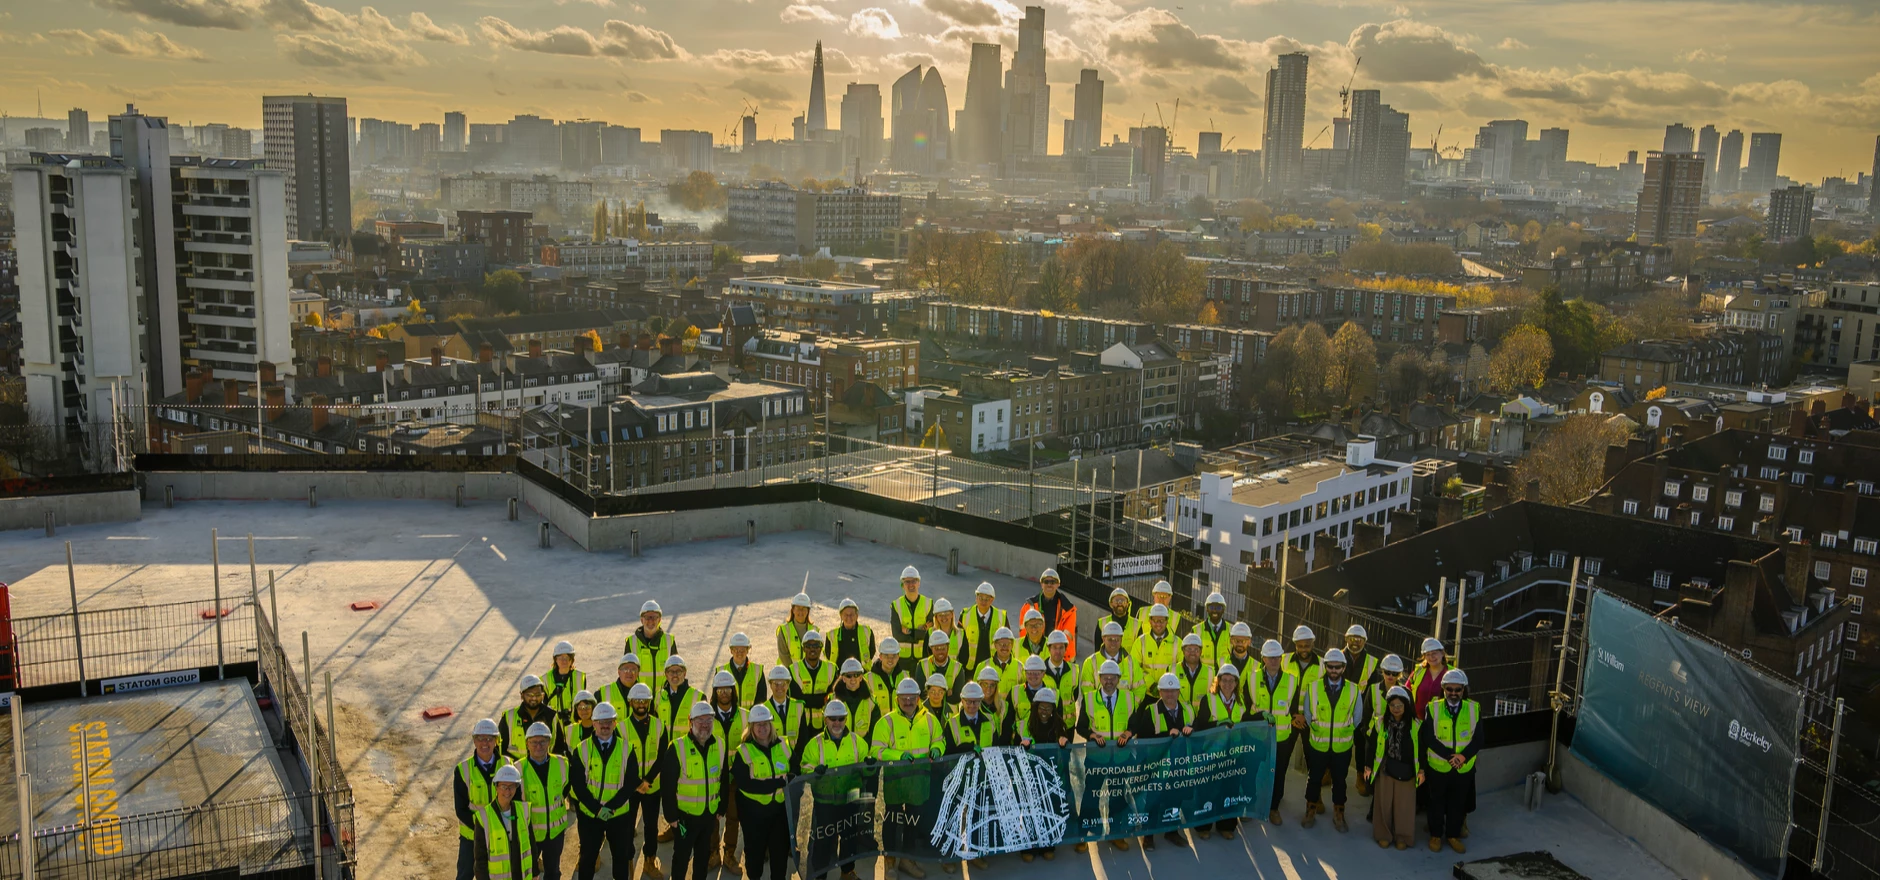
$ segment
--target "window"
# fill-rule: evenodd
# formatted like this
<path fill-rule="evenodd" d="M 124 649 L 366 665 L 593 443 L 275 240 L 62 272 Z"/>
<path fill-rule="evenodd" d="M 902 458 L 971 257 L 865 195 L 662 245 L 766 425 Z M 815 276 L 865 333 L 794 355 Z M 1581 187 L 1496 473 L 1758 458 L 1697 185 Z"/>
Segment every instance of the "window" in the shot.
<path fill-rule="evenodd" d="M 1725 492 L 1724 501 L 1726 506 L 1732 508 L 1741 507 L 1743 500 L 1743 493 L 1739 490 L 1731 490 Z"/>
<path fill-rule="evenodd" d="M 1836 547 L 1838 542 L 1838 537 L 1835 533 L 1823 532 L 1818 535 L 1818 543 L 1820 547 L 1832 549 Z"/>
<path fill-rule="evenodd" d="M 1567 563 L 1567 553 L 1564 551 L 1550 551 L 1549 558 L 1549 566 L 1553 568 L 1564 568 Z"/>
<path fill-rule="evenodd" d="M 1781 446 L 1773 445 L 1768 448 L 1767 455 L 1768 459 L 1780 461 L 1786 460 L 1788 448 Z"/>
<path fill-rule="evenodd" d="M 1638 514 L 1639 504 L 1636 500 L 1625 500 L 1623 503 L 1623 512 L 1628 515 L 1634 515 Z"/>
<path fill-rule="evenodd" d="M 1851 607 L 1851 613 L 1857 615 L 1863 614 L 1864 608 L 1864 596 L 1858 595 L 1850 595 L 1847 600 Z"/>
<path fill-rule="evenodd" d="M 1671 585 L 1671 573 L 1666 570 L 1655 570 L 1652 576 L 1652 586 L 1656 589 L 1669 589 Z"/>
<path fill-rule="evenodd" d="M 1759 473 L 1759 478 L 1767 480 L 1772 480 L 1779 479 L 1780 475 L 1780 471 L 1777 467 L 1771 466 L 1761 466 Z"/>
<path fill-rule="evenodd" d="M 1815 579 L 1825 581 L 1829 579 L 1831 574 L 1831 564 L 1826 560 L 1814 562 L 1814 575 Z"/>
<path fill-rule="evenodd" d="M 1789 541 L 1798 541 L 1802 540 L 1803 529 L 1799 526 L 1791 526 L 1784 530 L 1785 537 Z"/>
<path fill-rule="evenodd" d="M 1861 623 L 1849 621 L 1845 624 L 1844 637 L 1845 641 L 1858 641 L 1861 628 Z"/>
<path fill-rule="evenodd" d="M 1734 518 L 1727 516 L 1719 516 L 1716 521 L 1716 528 L 1723 531 L 1733 531 L 1734 527 Z"/>
<path fill-rule="evenodd" d="M 1662 521 L 1668 521 L 1670 509 L 1664 505 L 1655 505 L 1653 515 L 1655 519 Z"/>
<path fill-rule="evenodd" d="M 1692 500 L 1698 502 L 1707 502 L 1709 497 L 1710 491 L 1709 486 L 1701 484 L 1693 487 Z"/>
<path fill-rule="evenodd" d="M 1853 539 L 1853 549 L 1855 553 L 1875 554 L 1880 551 L 1880 543 L 1874 539 L 1860 538 Z"/>
<path fill-rule="evenodd" d="M 1691 511 L 1690 516 L 1690 525 L 1695 526 L 1700 526 L 1702 522 L 1702 511 Z"/>
<path fill-rule="evenodd" d="M 1667 481 L 1664 483 L 1663 494 L 1668 497 L 1675 498 L 1679 497 L 1681 488 L 1681 484 L 1675 481 Z"/>
<path fill-rule="evenodd" d="M 1202 522 L 1201 523 L 1202 527 L 1213 527 L 1213 514 L 1210 512 L 1204 512 L 1201 517 Z"/>
<path fill-rule="evenodd" d="M 1791 473 L 1791 482 L 1798 485 L 1804 484 L 1806 480 L 1806 473 L 1799 471 L 1795 471 Z"/>
<path fill-rule="evenodd" d="M 1798 450 L 1797 463 L 1804 465 L 1808 465 L 1814 463 L 1814 450 L 1810 449 Z"/>
<path fill-rule="evenodd" d="M 1590 576 L 1599 575 L 1601 566 L 1601 560 L 1594 558 L 1588 558 L 1583 560 L 1582 568 L 1584 573 Z"/>
<path fill-rule="evenodd" d="M 1867 584 L 1868 573 L 1866 568 L 1855 567 L 1850 569 L 1850 576 L 1849 580 L 1850 586 L 1857 587 L 1865 587 Z M 1860 597 L 1851 597 L 1857 600 Z"/>
<path fill-rule="evenodd" d="M 1766 513 L 1775 511 L 1775 498 L 1773 494 L 1764 493 L 1759 495 L 1759 510 Z"/>

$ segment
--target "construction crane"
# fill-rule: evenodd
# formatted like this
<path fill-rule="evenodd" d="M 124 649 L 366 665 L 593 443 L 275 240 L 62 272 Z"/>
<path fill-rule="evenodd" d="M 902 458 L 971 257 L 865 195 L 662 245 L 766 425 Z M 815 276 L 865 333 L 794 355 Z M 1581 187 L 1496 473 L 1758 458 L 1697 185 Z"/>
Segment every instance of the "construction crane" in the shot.
<path fill-rule="evenodd" d="M 1324 127 L 1306 144 L 1305 149 L 1311 149 L 1318 139 L 1324 135 L 1331 128 L 1330 124 Z"/>
<path fill-rule="evenodd" d="M 1355 76 L 1363 56 L 1356 56 L 1351 74 L 1345 86 L 1338 92 L 1341 100 L 1341 116 L 1349 116 L 1349 101 L 1351 90 L 1351 86 L 1355 80 Z"/>
<path fill-rule="evenodd" d="M 1444 126 L 1440 124 L 1435 134 L 1432 136 L 1430 149 L 1433 156 L 1440 156 L 1441 152 L 1438 146 L 1438 141 Z"/>

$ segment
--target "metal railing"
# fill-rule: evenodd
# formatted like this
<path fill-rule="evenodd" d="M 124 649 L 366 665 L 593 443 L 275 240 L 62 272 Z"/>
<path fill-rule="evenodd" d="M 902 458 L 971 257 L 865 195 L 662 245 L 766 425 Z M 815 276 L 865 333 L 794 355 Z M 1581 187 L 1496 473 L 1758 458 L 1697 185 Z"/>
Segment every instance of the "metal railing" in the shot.
<path fill-rule="evenodd" d="M 224 597 L 219 641 L 214 599 L 106 609 L 82 609 L 58 614 L 13 618 L 18 680 L 21 688 L 208 667 L 252 660 L 256 652 L 254 610 L 248 602 Z"/>
<path fill-rule="evenodd" d="M 76 824 L 35 830 L 32 837 L 33 880 L 126 880 L 210 876 L 219 871 L 235 871 L 245 875 L 310 866 L 315 848 L 313 825 L 309 820 L 320 794 L 291 793 L 247 800 L 207 804 L 196 807 L 123 817 L 85 827 Z M 0 880 L 22 877 L 18 833 L 0 839 Z"/>

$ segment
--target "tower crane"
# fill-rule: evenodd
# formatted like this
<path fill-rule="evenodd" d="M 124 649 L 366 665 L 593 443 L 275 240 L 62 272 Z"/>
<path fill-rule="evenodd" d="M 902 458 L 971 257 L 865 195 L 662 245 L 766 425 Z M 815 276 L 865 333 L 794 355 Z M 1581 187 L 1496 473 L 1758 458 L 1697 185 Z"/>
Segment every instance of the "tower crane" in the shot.
<path fill-rule="evenodd" d="M 1351 91 L 1351 86 L 1355 80 L 1355 75 L 1362 61 L 1362 56 L 1356 56 L 1352 70 L 1347 82 L 1344 87 L 1340 89 L 1339 94 L 1341 102 L 1341 116 L 1349 116 L 1349 99 Z"/>

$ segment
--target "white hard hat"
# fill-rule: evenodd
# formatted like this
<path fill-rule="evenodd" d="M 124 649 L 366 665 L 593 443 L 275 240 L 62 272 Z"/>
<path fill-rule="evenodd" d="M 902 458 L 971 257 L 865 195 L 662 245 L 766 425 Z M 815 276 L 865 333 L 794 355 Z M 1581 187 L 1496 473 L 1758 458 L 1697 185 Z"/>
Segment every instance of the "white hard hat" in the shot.
<path fill-rule="evenodd" d="M 736 632 L 730 637 L 729 644 L 730 647 L 743 647 L 748 648 L 752 646 L 751 641 L 747 634 L 740 632 Z"/>
<path fill-rule="evenodd" d="M 948 682 L 945 676 L 939 673 L 934 673 L 929 675 L 925 682 L 927 688 L 939 687 L 944 688 L 948 687 Z"/>
<path fill-rule="evenodd" d="M 704 701 L 695 701 L 690 708 L 689 718 L 696 718 L 709 716 L 714 714 L 710 704 Z"/>
<path fill-rule="evenodd" d="M 840 673 L 845 675 L 852 674 L 860 674 L 864 672 L 864 668 L 859 659 L 852 657 L 844 660 L 840 668 Z"/>
<path fill-rule="evenodd" d="M 617 667 L 631 664 L 635 666 L 641 665 L 641 661 L 636 654 L 629 652 L 621 656 L 617 663 Z"/>
<path fill-rule="evenodd" d="M 1441 684 L 1446 686 L 1452 684 L 1460 685 L 1467 688 L 1469 682 L 1466 673 L 1459 669 L 1452 669 L 1444 674 Z"/>
<path fill-rule="evenodd" d="M 1027 624 L 1033 620 L 1043 621 L 1044 617 L 1041 611 L 1035 607 L 1031 607 L 1026 610 L 1022 618 L 1022 622 Z"/>
<path fill-rule="evenodd" d="M 1159 679 L 1158 686 L 1158 690 L 1180 690 L 1180 682 L 1178 677 L 1172 673 L 1166 673 Z"/>
<path fill-rule="evenodd" d="M 1169 609 L 1164 605 L 1157 604 L 1152 606 L 1149 610 L 1148 615 L 1151 619 L 1158 618 L 1165 619 L 1169 617 Z"/>
<path fill-rule="evenodd" d="M 849 714 L 848 706 L 841 700 L 832 698 L 826 702 L 823 712 L 825 718 L 846 718 Z"/>
<path fill-rule="evenodd" d="M 1043 656 L 1034 654 L 1027 658 L 1024 665 L 1024 670 L 1028 672 L 1033 671 L 1045 671 L 1046 665 Z"/>
<path fill-rule="evenodd" d="M 996 681 L 1000 679 L 1001 675 L 1000 671 L 992 666 L 988 665 L 981 668 L 977 676 L 978 681 L 991 680 Z"/>
<path fill-rule="evenodd" d="M 913 695 L 918 696 L 921 692 L 921 685 L 911 678 L 902 678 L 896 686 L 896 695 Z"/>
<path fill-rule="evenodd" d="M 522 778 L 519 770 L 514 764 L 505 764 L 496 770 L 492 781 L 498 783 L 512 783 L 521 784 Z"/>
<path fill-rule="evenodd" d="M 1014 639 L 1014 635 L 1010 629 L 1002 626 L 995 630 L 993 637 L 993 641 L 1006 640 L 1010 640 Z"/>
<path fill-rule="evenodd" d="M 1106 660 L 1099 666 L 1098 673 L 1099 676 L 1108 675 L 1115 675 L 1120 676 L 1121 672 L 1120 668 L 1116 661 L 1112 660 Z"/>
<path fill-rule="evenodd" d="M 1068 635 L 1063 630 L 1054 630 L 1047 635 L 1046 640 L 1047 645 L 1054 645 L 1061 644 L 1068 645 L 1069 641 Z"/>
<path fill-rule="evenodd" d="M 1109 599 L 1113 600 L 1119 597 L 1128 598 L 1128 593 L 1121 587 L 1114 587 L 1109 595 Z"/>
<path fill-rule="evenodd" d="M 878 645 L 878 652 L 884 654 L 898 654 L 901 648 L 900 643 L 892 637 L 886 637 L 881 640 Z"/>
<path fill-rule="evenodd" d="M 813 630 L 809 630 L 803 637 L 802 641 L 806 644 L 812 643 L 821 644 L 825 641 L 823 636 L 820 632 Z"/>
<path fill-rule="evenodd" d="M 1384 657 L 1380 663 L 1380 667 L 1383 671 L 1393 673 L 1402 673 L 1405 668 L 1402 658 L 1395 654 L 1389 654 Z"/>
<path fill-rule="evenodd" d="M 574 703 L 589 702 L 598 702 L 595 696 L 591 691 L 585 690 L 580 690 L 574 695 Z"/>
<path fill-rule="evenodd" d="M 1058 701 L 1058 696 L 1055 690 L 1049 687 L 1045 687 L 1040 689 L 1031 700 L 1036 703 L 1049 703 L 1055 705 Z"/>
<path fill-rule="evenodd" d="M 838 611 L 853 608 L 859 610 L 859 607 L 853 598 L 846 597 L 838 603 Z"/>
<path fill-rule="evenodd" d="M 660 604 L 655 600 L 649 599 L 642 604 L 640 614 L 654 613 L 657 614 L 663 613 Z"/>
<path fill-rule="evenodd" d="M 1280 657 L 1284 655 L 1284 649 L 1280 642 L 1275 639 L 1268 639 L 1263 643 L 1260 654 L 1264 657 Z"/>
<path fill-rule="evenodd" d="M 1252 638 L 1252 633 L 1250 626 L 1244 622 L 1236 622 L 1230 629 L 1230 636 Z"/>
<path fill-rule="evenodd" d="M 574 646 L 571 641 L 563 640 L 556 643 L 552 651 L 553 655 L 573 655 L 575 652 Z"/>
<path fill-rule="evenodd" d="M 492 719 L 487 718 L 479 720 L 473 725 L 472 736 L 495 736 L 499 735 L 499 729 L 497 723 Z"/>
<path fill-rule="evenodd" d="M 669 669 L 675 667 L 686 668 L 686 663 L 680 655 L 672 654 L 665 660 L 664 668 Z"/>
<path fill-rule="evenodd" d="M 933 612 L 934 614 L 947 613 L 951 613 L 956 611 L 948 598 L 942 597 L 935 601 Z"/>
<path fill-rule="evenodd" d="M 767 722 L 771 722 L 775 719 L 766 705 L 760 703 L 748 710 L 747 721 L 752 724 Z M 825 706 L 825 716 L 830 715 L 829 707 Z M 840 704 L 838 702 L 830 705 Z"/>
<path fill-rule="evenodd" d="M 1041 574 L 1039 579 L 1041 581 L 1049 579 L 1061 579 L 1057 571 L 1053 568 L 1046 568 Z"/>
<path fill-rule="evenodd" d="M 1334 648 L 1327 651 L 1323 658 L 1323 662 L 1327 664 L 1335 663 L 1343 665 L 1347 662 L 1345 654 L 1341 649 Z"/>
<path fill-rule="evenodd" d="M 1104 623 L 1102 630 L 1102 636 L 1121 636 L 1124 630 L 1120 624 L 1113 620 Z"/>
<path fill-rule="evenodd" d="M 910 565 L 904 568 L 901 574 L 901 580 L 912 579 L 920 579 L 920 574 L 914 566 Z"/>
<path fill-rule="evenodd" d="M 594 720 L 612 720 L 618 718 L 618 711 L 612 703 L 608 702 L 602 702 L 596 706 L 592 716 Z"/>
<path fill-rule="evenodd" d="M 636 683 L 629 691 L 627 697 L 629 701 L 636 700 L 653 700 L 653 692 L 649 686 L 643 683 Z"/>
<path fill-rule="evenodd" d="M 712 680 L 712 686 L 714 689 L 722 687 L 731 687 L 735 688 L 737 685 L 735 678 L 729 671 L 721 670 L 715 674 Z"/>
<path fill-rule="evenodd" d="M 975 594 L 996 597 L 996 589 L 988 582 L 982 582 L 975 588 Z"/>
<path fill-rule="evenodd" d="M 1357 624 L 1353 624 L 1345 631 L 1345 636 L 1364 639 L 1368 639 L 1368 633 L 1362 625 Z"/>
<path fill-rule="evenodd" d="M 1400 698 L 1404 700 L 1408 703 L 1414 701 L 1408 690 L 1400 685 L 1390 687 L 1386 694 L 1387 701 L 1390 699 Z"/>
<path fill-rule="evenodd" d="M 1173 594 L 1172 584 L 1165 580 L 1158 580 L 1152 589 L 1152 593 L 1157 594 Z"/>
<path fill-rule="evenodd" d="M 929 634 L 928 647 L 945 646 L 950 646 L 950 638 L 945 631 L 935 631 Z"/>
<path fill-rule="evenodd" d="M 520 692 L 543 686 L 542 680 L 537 676 L 530 674 L 522 677 L 519 687 Z"/>
<path fill-rule="evenodd" d="M 790 604 L 795 607 L 800 607 L 809 608 L 812 604 L 809 596 L 803 592 L 799 592 L 792 599 Z"/>
<path fill-rule="evenodd" d="M 1181 644 L 1184 648 L 1189 646 L 1198 647 L 1203 647 L 1203 641 L 1199 635 L 1191 632 L 1182 639 Z"/>
<path fill-rule="evenodd" d="M 1216 673 L 1220 676 L 1229 676 L 1239 678 L 1240 674 L 1235 665 L 1231 663 L 1224 663 Z"/>
<path fill-rule="evenodd" d="M 1217 591 L 1212 591 L 1206 596 L 1205 605 L 1225 605 L 1224 595 Z"/>
<path fill-rule="evenodd" d="M 771 668 L 767 674 L 767 679 L 771 681 L 791 681 L 791 675 L 788 669 L 780 665 Z"/>
<path fill-rule="evenodd" d="M 1301 624 L 1292 632 L 1292 640 L 1296 642 L 1301 641 L 1316 640 L 1315 632 L 1307 625 Z"/>
<path fill-rule="evenodd" d="M 1432 637 L 1427 637 L 1421 642 L 1420 653 L 1426 654 L 1433 651 L 1443 651 L 1444 647 L 1442 643 L 1439 639 Z"/>
<path fill-rule="evenodd" d="M 969 682 L 962 688 L 962 699 L 984 699 L 986 693 L 977 682 Z"/>
<path fill-rule="evenodd" d="M 534 722 L 528 727 L 525 735 L 525 739 L 540 737 L 544 738 L 548 738 L 552 736 L 552 732 L 547 724 L 540 722 Z"/>

